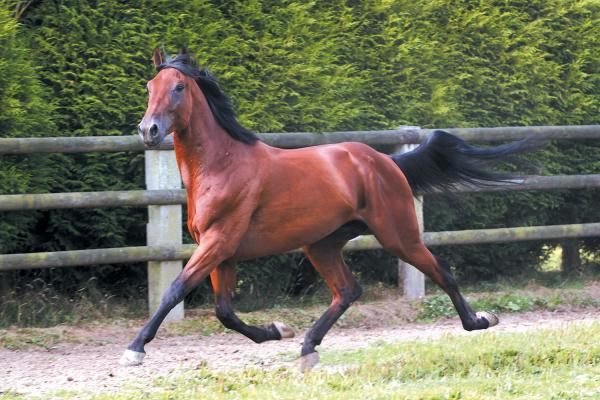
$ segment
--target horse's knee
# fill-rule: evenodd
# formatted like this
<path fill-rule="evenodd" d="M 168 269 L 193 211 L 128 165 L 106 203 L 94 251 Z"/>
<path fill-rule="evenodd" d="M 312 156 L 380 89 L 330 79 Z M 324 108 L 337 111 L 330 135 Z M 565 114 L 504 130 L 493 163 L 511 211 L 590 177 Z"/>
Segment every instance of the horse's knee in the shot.
<path fill-rule="evenodd" d="M 261 328 L 250 326 L 248 326 L 236 316 L 233 310 L 230 306 L 225 306 L 217 304 L 215 313 L 220 322 L 227 328 L 241 333 L 256 343 L 261 343 L 270 340 L 279 340 L 285 337 L 293 337 L 293 330 L 291 333 L 286 331 L 291 329 L 284 324 L 279 323 L 279 327 L 273 323 Z"/>
<path fill-rule="evenodd" d="M 338 299 L 338 303 L 343 309 L 347 309 L 351 304 L 360 298 L 363 292 L 362 288 L 359 284 L 355 282 L 352 286 L 340 289 Z"/>
<path fill-rule="evenodd" d="M 224 307 L 217 305 L 215 309 L 215 313 L 217 318 L 226 328 L 231 329 L 235 329 L 239 324 L 238 319 L 232 309 L 228 307 Z"/>

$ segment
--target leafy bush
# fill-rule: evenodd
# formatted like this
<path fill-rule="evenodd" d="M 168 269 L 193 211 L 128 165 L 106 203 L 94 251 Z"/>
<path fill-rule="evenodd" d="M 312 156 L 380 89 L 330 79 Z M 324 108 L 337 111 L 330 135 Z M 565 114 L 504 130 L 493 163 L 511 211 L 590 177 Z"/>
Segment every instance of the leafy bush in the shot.
<path fill-rule="evenodd" d="M 55 133 L 55 127 L 52 118 L 53 108 L 46 101 L 46 90 L 38 78 L 37 72 L 30 59 L 28 46 L 19 35 L 20 27 L 7 10 L 0 8 L 0 126 L 2 136 L 21 137 L 51 135 Z M 5 194 L 46 191 L 52 183 L 54 171 L 49 169 L 48 157 L 33 156 L 13 157 L 3 156 L 0 160 L 0 193 Z M 35 241 L 35 227 L 36 217 L 35 213 L 0 213 L 0 253 L 8 252 L 34 245 Z"/>
<path fill-rule="evenodd" d="M 387 129 L 402 124 L 427 127 L 586 124 L 599 124 L 600 6 L 595 2 L 568 0 L 492 1 L 346 1 L 338 0 L 301 3 L 261 0 L 243 3 L 196 0 L 108 2 L 97 0 L 32 2 L 17 23 L 4 8 L 0 12 L 0 124 L 3 136 L 70 135 L 133 135 L 145 107 L 145 81 L 154 75 L 149 60 L 152 48 L 164 44 L 171 53 L 184 44 L 221 79 L 222 85 L 234 100 L 241 122 L 257 132 L 355 130 Z M 4 253 L 144 244 L 145 210 L 120 208 L 5 214 L 0 219 L 0 247 Z M 447 198 L 431 196 L 425 200 L 426 229 L 437 230 L 597 221 L 600 211 L 594 204 L 596 192 L 470 195 Z M 3 157 L 0 166 L 0 189 L 3 193 L 132 189 L 143 188 L 143 154 L 115 153 L 13 158 Z M 534 269 L 545 254 L 541 243 L 455 247 L 436 250 L 453 264 L 462 279 L 475 281 Z M 313 287 L 316 279 L 300 261 L 286 256 L 247 264 L 239 269 L 242 293 L 300 293 Z M 123 291 L 128 296 L 139 296 L 145 281 L 144 268 L 106 267 L 99 268 L 24 272 L 11 275 L 25 283 L 38 277 L 49 282 L 61 282 L 59 290 L 74 291 L 95 275 L 104 291 Z M 559 143 L 538 155 L 550 173 L 597 172 L 600 147 L 592 143 Z M 393 260 L 378 254 L 371 260 L 351 255 L 358 276 L 375 280 L 372 263 L 386 265 L 382 279 L 394 280 Z M 586 251 L 597 251 L 598 240 L 586 241 Z M 203 286 L 196 299 L 207 299 L 208 287 Z M 137 282 L 130 288 L 114 286 L 114 282 Z"/>

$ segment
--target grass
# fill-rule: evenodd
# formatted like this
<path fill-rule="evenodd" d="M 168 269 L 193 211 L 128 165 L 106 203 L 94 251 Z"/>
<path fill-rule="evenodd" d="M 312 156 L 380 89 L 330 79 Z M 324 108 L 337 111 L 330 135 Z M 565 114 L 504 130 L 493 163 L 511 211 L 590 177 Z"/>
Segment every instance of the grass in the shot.
<path fill-rule="evenodd" d="M 526 294 L 521 292 L 511 293 L 477 294 L 467 297 L 474 309 L 489 311 L 497 313 L 523 312 L 537 310 L 547 310 L 552 311 L 562 308 L 569 308 L 591 306 L 597 306 L 600 302 L 599 300 L 589 296 L 572 291 L 560 291 L 556 290 L 545 294 Z M 439 294 L 431 296 L 424 299 L 420 305 L 420 311 L 417 319 L 423 321 L 433 321 L 443 317 L 452 317 L 457 314 L 448 296 Z"/>
<path fill-rule="evenodd" d="M 462 291 L 475 310 L 483 310 L 499 313 L 522 312 L 538 310 L 555 311 L 600 306 L 600 300 L 598 293 L 598 281 L 585 282 L 579 279 L 563 279 L 559 282 L 550 282 L 539 283 L 534 280 L 524 283 L 519 287 L 510 282 L 502 282 L 491 286 L 486 284 L 484 288 L 485 292 L 475 291 L 471 288 Z M 416 319 L 425 322 L 433 321 L 445 317 L 452 317 L 456 315 L 454 308 L 448 296 L 436 288 L 431 290 L 432 294 L 423 299 L 418 306 L 419 311 Z"/>
<path fill-rule="evenodd" d="M 430 322 L 447 317 L 456 317 L 456 312 L 447 296 L 438 291 L 422 300 L 414 302 L 410 302 L 398 299 L 397 289 L 375 285 L 366 288 L 366 298 L 349 309 L 337 323 L 338 327 L 348 328 L 378 326 L 390 326 L 413 321 Z M 531 284 L 520 289 L 512 289 L 502 286 L 495 287 L 498 291 L 482 293 L 467 291 L 467 297 L 475 309 L 503 313 L 542 310 L 574 309 L 600 306 L 600 300 L 591 288 L 596 288 L 596 292 L 600 291 L 598 283 L 592 283 L 585 286 L 581 284 L 571 284 L 569 288 L 549 288 Z M 139 328 L 146 319 L 102 319 L 98 321 L 74 324 L 82 329 L 78 331 L 67 325 L 60 325 L 49 328 L 18 328 L 0 329 L 0 347 L 16 350 L 35 348 L 48 349 L 62 342 L 77 343 L 90 343 L 90 338 L 86 330 Z M 262 325 L 277 321 L 282 321 L 295 328 L 301 329 L 309 328 L 323 312 L 329 301 L 328 294 L 320 293 L 301 302 L 283 301 L 271 308 L 247 312 L 238 312 L 239 318 L 253 325 Z M 187 310 L 185 320 L 164 325 L 159 333 L 163 336 L 202 335 L 206 336 L 227 331 L 216 318 L 212 307 Z"/>
<path fill-rule="evenodd" d="M 135 299 L 125 299 L 112 296 L 102 291 L 92 278 L 80 288 L 67 295 L 52 285 L 38 278 L 18 291 L 13 289 L 0 294 L 0 328 L 5 328 L 9 326 L 30 327 L 51 327 L 60 324 L 76 324 L 94 322 L 98 320 L 107 320 L 116 316 L 123 318 L 133 318 L 141 316 L 140 310 L 146 309 L 146 303 L 143 298 Z"/>
<path fill-rule="evenodd" d="M 22 328 L 13 330 L 4 330 L 0 331 L 0 347 L 12 350 L 22 350 L 32 348 L 37 348 L 50 349 L 59 343 L 70 342 L 77 341 L 74 337 L 68 333 L 65 328 L 50 328 L 44 329 Z"/>
<path fill-rule="evenodd" d="M 205 367 L 149 382 L 143 389 L 131 387 L 118 393 L 105 393 L 93 394 L 61 392 L 57 397 L 69 399 L 73 398 L 114 399 L 188 399 L 192 398 L 213 399 L 418 399 L 425 400 L 458 399 L 600 399 L 600 323 L 563 326 L 534 332 L 516 333 L 487 333 L 464 336 L 447 336 L 431 341 L 416 341 L 392 344 L 380 343 L 359 351 L 347 352 L 331 351 L 322 353 L 322 364 L 309 374 L 302 375 L 294 369 L 281 368 L 273 370 L 249 369 L 215 372 Z M 8 393 L 3 399 L 15 399 L 20 397 Z"/>
<path fill-rule="evenodd" d="M 410 321 L 430 322 L 443 318 L 456 316 L 456 312 L 448 296 L 438 291 L 422 300 L 411 302 L 397 299 L 397 288 L 368 287 L 367 299 L 352 307 L 337 321 L 337 326 L 347 328 L 376 325 L 393 325 Z M 501 313 L 508 313 L 541 310 L 552 311 L 600 306 L 600 299 L 588 289 L 598 284 L 592 282 L 586 286 L 579 282 L 573 282 L 566 288 L 557 287 L 551 288 L 530 284 L 520 289 L 510 289 L 504 286 L 495 286 L 496 291 L 483 293 L 467 291 L 466 296 L 475 309 Z M 283 321 L 296 328 L 308 328 L 322 313 L 327 304 L 326 300 L 297 303 L 285 303 L 270 309 L 238 313 L 241 319 L 255 325 L 262 325 L 275 321 Z M 200 310 L 191 318 L 181 322 L 172 324 L 167 328 L 167 335 L 187 335 L 201 332 L 206 335 L 226 331 L 213 315 L 212 311 Z M 379 297 L 374 291 L 379 289 Z"/>

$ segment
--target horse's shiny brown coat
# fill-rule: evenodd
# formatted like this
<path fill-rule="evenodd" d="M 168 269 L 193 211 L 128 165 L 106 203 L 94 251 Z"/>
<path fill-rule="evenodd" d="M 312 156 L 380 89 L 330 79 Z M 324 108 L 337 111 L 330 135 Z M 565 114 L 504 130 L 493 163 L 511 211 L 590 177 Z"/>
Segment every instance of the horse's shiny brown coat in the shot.
<path fill-rule="evenodd" d="M 301 247 L 332 290 L 333 298 L 331 306 L 307 333 L 302 350 L 303 355 L 313 352 L 327 331 L 352 302 L 360 296 L 361 290 L 341 257 L 341 249 L 348 240 L 361 232 L 364 225 L 375 235 L 383 247 L 421 270 L 447 291 L 455 304 L 465 327 L 469 329 L 482 329 L 488 326 L 486 319 L 477 318 L 456 288 L 448 267 L 433 256 L 421 241 L 411 189 L 401 170 L 390 157 L 360 143 L 346 143 L 289 150 L 274 148 L 262 142 L 247 144 L 232 138 L 217 122 L 202 91 L 194 79 L 174 68 L 163 68 L 149 84 L 150 94 L 147 111 L 140 125 L 140 133 L 148 144 L 155 144 L 167 134 L 173 132 L 176 157 L 187 194 L 188 228 L 198 247 L 171 288 L 158 311 L 129 348 L 137 352 L 143 352 L 143 344 L 151 340 L 166 313 L 202 280 L 210 274 L 217 303 L 217 315 L 226 326 L 239 331 L 256 342 L 282 338 L 273 326 L 263 328 L 247 326 L 236 317 L 231 306 L 231 294 L 235 288 L 235 262 L 287 251 Z M 155 65 L 162 63 L 160 54 L 155 52 Z M 152 126 L 157 128 L 158 136 L 151 136 Z M 352 221 L 362 222 L 348 225 Z"/>
<path fill-rule="evenodd" d="M 419 232 L 410 188 L 401 171 L 389 157 L 361 143 L 346 143 L 288 150 L 271 147 L 261 141 L 250 146 L 231 138 L 214 119 L 202 92 L 192 79 L 174 69 L 165 69 L 150 83 L 153 90 L 146 117 L 158 108 L 171 109 L 172 105 L 159 103 L 170 100 L 169 94 L 160 92 L 172 86 L 162 82 L 184 82 L 190 99 L 180 103 L 172 127 L 166 128 L 173 131 L 176 156 L 188 199 L 188 229 L 199 246 L 192 263 L 186 265 L 184 275 L 206 274 L 202 271 L 226 260 L 241 260 L 283 252 L 316 243 L 349 221 L 358 220 L 365 222 L 382 243 L 398 249 L 419 244 Z"/>

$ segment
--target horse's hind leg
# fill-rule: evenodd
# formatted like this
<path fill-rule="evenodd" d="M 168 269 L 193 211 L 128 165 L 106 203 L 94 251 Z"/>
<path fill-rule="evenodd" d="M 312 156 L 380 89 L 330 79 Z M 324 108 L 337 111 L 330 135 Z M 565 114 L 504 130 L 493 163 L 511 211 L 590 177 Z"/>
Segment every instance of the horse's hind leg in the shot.
<path fill-rule="evenodd" d="M 362 289 L 353 277 L 342 257 L 341 250 L 347 239 L 334 235 L 311 245 L 305 246 L 304 250 L 314 267 L 324 279 L 332 292 L 333 298 L 329 307 L 325 312 L 306 333 L 301 352 L 300 368 L 302 372 L 309 370 L 318 363 L 319 359 L 315 347 L 320 344 L 324 336 L 338 319 L 354 301 L 362 295 Z"/>
<path fill-rule="evenodd" d="M 383 247 L 406 262 L 414 266 L 430 278 L 447 293 L 456 309 L 465 330 L 475 330 L 486 329 L 499 323 L 498 318 L 494 314 L 486 312 L 475 313 L 467 301 L 461 294 L 451 271 L 450 267 L 446 261 L 433 255 L 421 241 L 415 214 L 411 201 L 410 205 L 403 204 L 398 207 L 389 207 L 381 209 L 400 211 L 403 215 L 388 215 L 384 217 L 380 216 L 372 220 L 369 226 Z"/>
<path fill-rule="evenodd" d="M 449 265 L 446 261 L 439 257 L 433 256 L 425 246 L 422 244 L 402 253 L 402 259 L 412 265 L 416 267 L 428 276 L 447 293 L 456 309 L 462 323 L 464 329 L 468 331 L 486 329 L 499 323 L 498 316 L 488 312 L 474 312 L 470 305 L 461 294 L 452 273 Z"/>
<path fill-rule="evenodd" d="M 232 304 L 232 296 L 234 292 L 236 283 L 235 262 L 228 261 L 223 263 L 213 270 L 210 275 L 215 297 L 216 315 L 223 325 L 244 335 L 256 343 L 261 343 L 268 340 L 279 340 L 283 338 L 290 338 L 294 336 L 294 331 L 284 323 L 276 322 L 264 327 L 257 327 L 247 325 L 236 316 Z"/>

